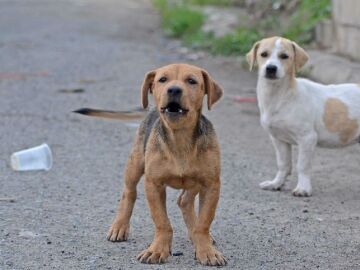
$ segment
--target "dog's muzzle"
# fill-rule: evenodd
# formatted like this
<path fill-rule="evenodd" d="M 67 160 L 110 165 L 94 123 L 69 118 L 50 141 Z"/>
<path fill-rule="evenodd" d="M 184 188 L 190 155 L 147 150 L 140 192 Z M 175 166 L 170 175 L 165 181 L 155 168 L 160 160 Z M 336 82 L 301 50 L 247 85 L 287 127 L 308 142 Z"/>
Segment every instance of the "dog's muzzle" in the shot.
<path fill-rule="evenodd" d="M 266 70 L 265 77 L 268 79 L 277 79 L 277 75 L 276 77 L 277 71 L 277 66 L 273 65 L 268 65 L 267 67 L 266 65 Z"/>
<path fill-rule="evenodd" d="M 161 108 L 161 113 L 163 113 L 170 117 L 177 117 L 185 115 L 185 114 L 189 111 L 181 106 L 181 101 L 182 89 L 178 87 L 170 87 L 167 91 L 168 97 L 168 101 L 167 105 Z"/>

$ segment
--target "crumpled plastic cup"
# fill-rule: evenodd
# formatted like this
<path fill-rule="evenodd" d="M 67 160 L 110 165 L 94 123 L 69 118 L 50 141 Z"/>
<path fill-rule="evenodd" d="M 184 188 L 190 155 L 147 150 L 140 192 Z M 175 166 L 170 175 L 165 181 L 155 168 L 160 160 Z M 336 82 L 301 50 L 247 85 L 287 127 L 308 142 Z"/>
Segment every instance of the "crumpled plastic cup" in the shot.
<path fill-rule="evenodd" d="M 14 170 L 19 171 L 45 170 L 48 171 L 52 168 L 52 153 L 50 147 L 46 143 L 42 144 L 42 145 L 28 149 L 16 152 L 11 155 L 11 166 Z"/>

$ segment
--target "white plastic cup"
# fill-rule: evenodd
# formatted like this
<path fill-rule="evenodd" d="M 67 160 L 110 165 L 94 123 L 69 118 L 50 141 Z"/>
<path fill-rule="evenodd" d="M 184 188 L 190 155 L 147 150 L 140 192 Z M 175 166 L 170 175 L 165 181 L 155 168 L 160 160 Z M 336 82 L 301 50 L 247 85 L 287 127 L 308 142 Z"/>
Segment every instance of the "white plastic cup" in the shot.
<path fill-rule="evenodd" d="M 28 149 L 16 152 L 11 155 L 11 166 L 14 170 L 19 171 L 44 170 L 49 171 L 52 166 L 52 155 L 50 147 L 46 143 L 42 144 L 42 145 Z"/>

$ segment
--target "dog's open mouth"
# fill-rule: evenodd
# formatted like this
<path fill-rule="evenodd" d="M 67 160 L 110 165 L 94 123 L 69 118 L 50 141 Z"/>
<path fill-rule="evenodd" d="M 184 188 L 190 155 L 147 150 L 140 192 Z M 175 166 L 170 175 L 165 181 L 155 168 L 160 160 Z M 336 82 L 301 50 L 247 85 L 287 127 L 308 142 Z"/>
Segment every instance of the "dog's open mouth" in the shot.
<path fill-rule="evenodd" d="M 165 113 L 171 115 L 184 115 L 189 111 L 186 109 L 182 108 L 180 104 L 176 102 L 169 102 L 166 107 L 162 107 L 161 110 L 162 113 Z"/>
<path fill-rule="evenodd" d="M 279 78 L 275 75 L 277 74 L 266 74 L 265 77 L 267 79 L 272 80 L 276 80 Z"/>

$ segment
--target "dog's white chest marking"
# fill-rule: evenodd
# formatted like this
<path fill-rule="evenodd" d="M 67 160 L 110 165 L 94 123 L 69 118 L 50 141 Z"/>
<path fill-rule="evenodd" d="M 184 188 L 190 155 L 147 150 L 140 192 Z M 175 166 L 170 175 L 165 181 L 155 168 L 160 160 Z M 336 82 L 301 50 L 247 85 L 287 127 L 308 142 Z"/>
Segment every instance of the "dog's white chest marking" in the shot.
<path fill-rule="evenodd" d="M 280 118 L 273 114 L 267 113 L 263 113 L 261 116 L 261 124 L 263 128 L 269 132 L 270 132 L 274 131 L 277 127 L 281 127 L 281 122 L 282 122 L 281 118 Z"/>
<path fill-rule="evenodd" d="M 261 123 L 262 127 L 274 137 L 275 137 L 284 141 L 292 144 L 296 144 L 291 127 L 291 123 L 288 122 L 288 119 L 284 118 L 280 110 L 279 112 L 267 113 L 265 113 L 265 112 L 261 114 Z"/>

